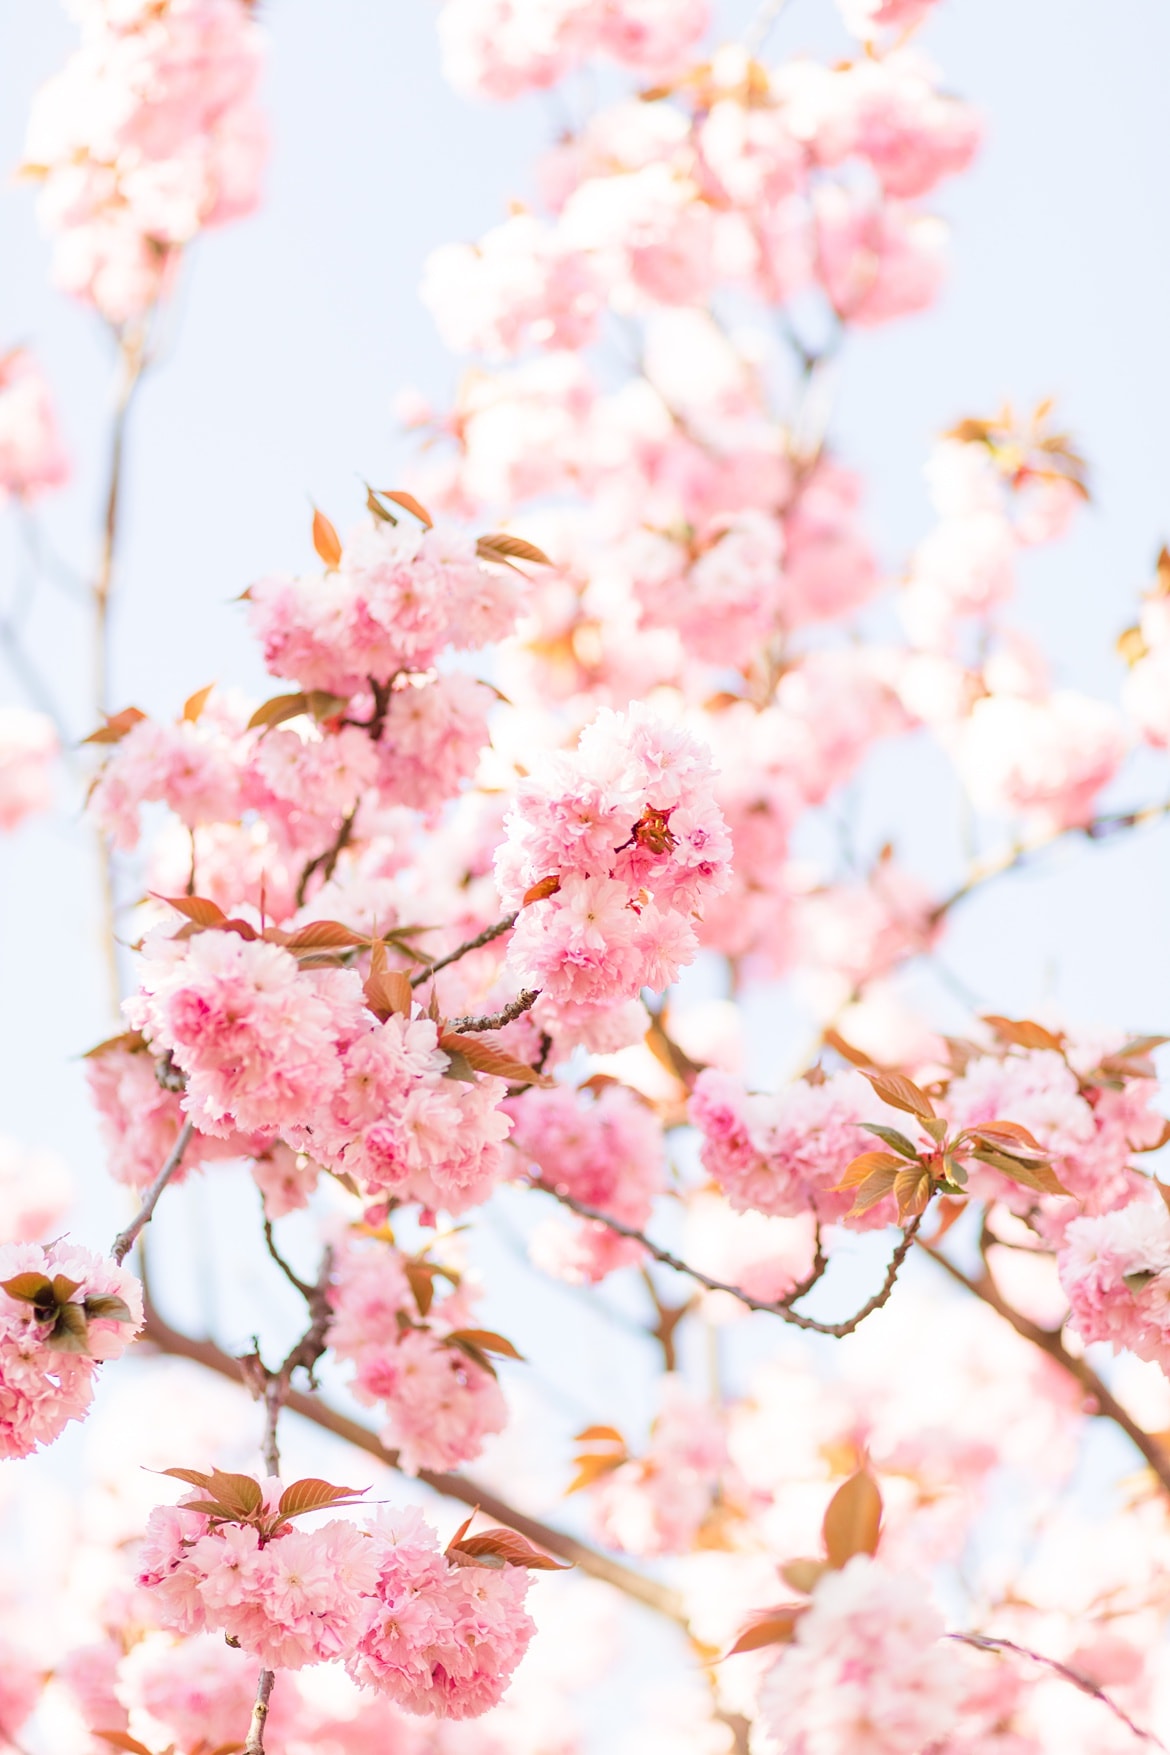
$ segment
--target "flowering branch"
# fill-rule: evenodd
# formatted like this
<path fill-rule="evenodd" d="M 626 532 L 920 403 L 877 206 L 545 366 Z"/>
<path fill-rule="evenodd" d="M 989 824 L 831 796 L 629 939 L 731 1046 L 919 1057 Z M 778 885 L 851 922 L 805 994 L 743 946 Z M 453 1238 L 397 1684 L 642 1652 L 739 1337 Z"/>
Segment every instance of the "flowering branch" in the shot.
<path fill-rule="evenodd" d="M 419 987 L 436 972 L 459 960 L 464 956 L 477 949 L 482 948 L 511 929 L 515 924 L 518 914 L 516 910 L 441 958 L 431 961 L 423 971 L 410 979 L 412 987 Z"/>
<path fill-rule="evenodd" d="M 138 1212 L 132 1221 L 115 1239 L 111 1252 L 114 1260 L 120 1265 L 133 1246 L 140 1233 L 150 1221 L 163 1191 L 179 1168 L 194 1131 L 194 1124 L 188 1119 L 183 1124 L 172 1150 L 155 1180 L 148 1188 Z"/>
<path fill-rule="evenodd" d="M 678 1594 L 666 1586 L 631 1569 L 564 1532 L 523 1513 L 489 1489 L 461 1475 L 420 1469 L 415 1477 L 437 1493 L 479 1510 L 487 1517 L 508 1526 L 563 1559 L 683 1628 L 688 1623 Z M 240 1382 L 248 1368 L 212 1341 L 189 1336 L 167 1324 L 146 1294 L 143 1339 L 168 1356 L 186 1358 L 231 1381 Z M 314 1396 L 290 1388 L 284 1404 L 290 1411 L 347 1442 L 391 1468 L 399 1468 L 398 1453 L 386 1448 L 372 1431 Z"/>
<path fill-rule="evenodd" d="M 269 1710 L 270 1699 L 276 1679 L 273 1671 L 265 1669 L 260 1672 L 247 1741 L 244 1746 L 243 1755 L 263 1755 L 264 1747 L 264 1729 Z"/>
<path fill-rule="evenodd" d="M 1137 1725 L 1113 1699 L 1087 1677 L 1056 1660 L 1021 1646 L 1007 1639 L 968 1633 L 951 1633 L 945 1636 L 955 1642 L 964 1644 L 978 1650 L 1010 1653 L 1046 1667 L 1083 1693 L 1100 1702 L 1136 1737 L 1160 1748 L 1166 1747 L 1157 1736 Z"/>
<path fill-rule="evenodd" d="M 456 1033 L 471 1033 L 497 1030 L 514 1021 L 529 1010 L 539 997 L 539 990 L 521 990 L 514 1000 L 495 1014 L 476 1016 L 463 1016 L 446 1021 L 446 1030 Z"/>
<path fill-rule="evenodd" d="M 579 1216 L 603 1225 L 618 1235 L 640 1244 L 657 1261 L 689 1277 L 708 1290 L 727 1293 L 755 1312 L 776 1315 L 786 1322 L 804 1330 L 841 1338 L 850 1334 L 869 1316 L 885 1305 L 891 1295 L 899 1272 L 915 1239 L 923 1215 L 919 1214 L 910 1219 L 893 1254 L 881 1289 L 849 1319 L 836 1323 L 825 1323 L 789 1308 L 822 1276 L 824 1265 L 784 1299 L 775 1301 L 756 1299 L 742 1289 L 708 1275 L 656 1244 L 640 1230 L 628 1225 L 539 1179 L 532 1179 L 529 1186 L 548 1194 Z"/>

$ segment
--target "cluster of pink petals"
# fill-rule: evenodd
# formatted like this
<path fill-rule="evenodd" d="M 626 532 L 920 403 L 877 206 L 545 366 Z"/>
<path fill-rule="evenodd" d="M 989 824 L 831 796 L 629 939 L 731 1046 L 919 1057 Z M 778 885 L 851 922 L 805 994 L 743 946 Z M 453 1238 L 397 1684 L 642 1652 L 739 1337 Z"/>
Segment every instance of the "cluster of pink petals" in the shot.
<path fill-rule="evenodd" d="M 1098 796 L 1114 777 L 1127 753 L 1127 738 L 1120 715 L 1109 704 L 1072 690 L 1059 690 L 1044 699 L 1029 699 L 1019 695 L 995 694 L 978 699 L 958 736 L 958 768 L 977 807 L 989 813 L 1027 820 L 1040 831 L 1053 833 L 1085 825 L 1092 817 Z"/>
<path fill-rule="evenodd" d="M 590 1494 L 592 1515 L 599 1539 L 609 1546 L 645 1557 L 689 1552 L 714 1504 L 722 1473 L 727 1467 L 726 1439 L 720 1414 L 672 1374 L 663 1379 L 661 1408 L 651 1428 L 648 1444 L 642 1454 L 602 1477 Z"/>
<path fill-rule="evenodd" d="M 68 477 L 69 465 L 59 432 L 51 391 L 38 365 L 26 349 L 18 348 L 0 356 L 0 494 L 28 502 L 46 489 L 61 485 Z"/>
<path fill-rule="evenodd" d="M 106 0 L 83 0 L 81 46 L 35 98 L 25 146 L 26 172 L 41 181 L 39 208 L 42 227 L 56 239 L 54 269 L 58 285 L 93 304 L 114 325 L 139 316 L 166 290 L 179 251 L 204 229 L 247 214 L 256 206 L 266 150 L 266 126 L 255 97 L 262 64 L 262 37 L 246 0 L 174 0 L 117 7 Z"/>
<path fill-rule="evenodd" d="M 328 1344 L 335 1357 L 353 1367 L 351 1391 L 363 1405 L 378 1407 L 382 1423 L 378 1432 L 386 1448 L 398 1450 L 400 1466 L 412 1474 L 423 1468 L 445 1472 L 478 1456 L 487 1437 L 504 1429 L 508 1408 L 496 1378 L 447 1337 L 474 1324 L 473 1302 L 463 1286 L 434 1302 L 421 1322 L 417 1300 L 404 1271 L 404 1257 L 391 1245 L 351 1240 L 336 1253 L 329 1297 L 333 1313 Z M 437 1289 L 443 1283 L 441 1274 L 431 1280 Z"/>
<path fill-rule="evenodd" d="M 675 69 L 705 31 L 710 15 L 710 0 L 447 0 L 439 22 L 446 75 L 458 89 L 497 99 L 512 99 L 527 90 L 549 87 L 592 56 L 605 56 L 647 77 Z"/>
<path fill-rule="evenodd" d="M 920 1580 L 860 1554 L 839 1571 L 828 1572 L 816 1587 L 811 1607 L 798 1621 L 794 1643 L 784 1649 L 762 1683 L 759 1715 L 782 1755 L 919 1755 L 925 1749 L 949 1747 L 952 1732 L 963 1720 L 964 1694 L 971 1691 L 970 1661 L 957 1647 L 943 1643 L 944 1622 Z"/>
<path fill-rule="evenodd" d="M 33 1243 L 11 1243 L 0 1247 L 0 1280 L 31 1274 L 73 1282 L 75 1288 L 61 1301 L 82 1308 L 88 1300 L 119 1299 L 129 1310 L 128 1321 L 95 1312 L 88 1320 L 83 1350 L 60 1350 L 51 1344 L 57 1315 L 43 1319 L 35 1306 L 0 1289 L 0 1457 L 22 1457 L 57 1438 L 68 1422 L 84 1418 L 92 1401 L 97 1363 L 120 1357 L 143 1321 L 141 1289 L 132 1275 L 112 1262 L 64 1241 L 45 1248 Z"/>
<path fill-rule="evenodd" d="M 0 1635 L 0 1733 L 11 1743 L 37 1706 L 41 1692 L 41 1679 L 36 1662 L 31 1653 Z"/>
<path fill-rule="evenodd" d="M 370 680 L 384 684 L 402 672 L 427 670 L 447 647 L 477 648 L 503 636 L 514 622 L 517 599 L 515 575 L 484 566 L 476 556 L 474 540 L 445 531 L 426 530 L 404 519 L 395 525 L 378 520 L 365 521 L 350 532 L 337 568 L 304 578 L 272 577 L 250 587 L 250 623 L 263 644 L 265 662 L 272 675 L 295 679 L 301 686 L 349 697 L 368 689 Z"/>
<path fill-rule="evenodd" d="M 899 1126 L 903 1120 L 877 1098 L 868 1082 L 857 1072 L 838 1073 L 819 1083 L 797 1082 L 778 1094 L 750 1093 L 737 1078 L 713 1068 L 698 1075 L 688 1113 L 701 1136 L 702 1163 L 735 1208 L 789 1217 L 812 1209 L 820 1219 L 866 1229 L 890 1223 L 895 1215 L 892 1199 L 881 1200 L 858 1219 L 845 1218 L 854 1200 L 851 1192 L 834 1192 L 848 1165 L 858 1154 L 875 1148 L 874 1136 L 862 1130 L 860 1122 Z"/>
<path fill-rule="evenodd" d="M 1086 1342 L 1109 1341 L 1116 1352 L 1124 1349 L 1158 1365 L 1170 1376 L 1170 1214 L 1161 1198 L 1143 1195 L 1108 1213 L 1077 1218 L 1068 1225 L 1058 1257 L 1061 1283 L 1069 1299 L 1071 1324 Z"/>
<path fill-rule="evenodd" d="M 615 1084 L 604 1084 L 594 1092 L 564 1087 L 531 1090 L 509 1105 L 515 1123 L 511 1143 L 543 1181 L 622 1222 L 641 1229 L 649 1218 L 655 1196 L 664 1188 L 665 1169 L 661 1126 L 652 1109 L 631 1089 Z M 536 1265 L 574 1282 L 595 1282 L 614 1269 L 639 1259 L 639 1244 L 619 1237 L 598 1221 L 583 1220 L 569 1228 L 556 1221 L 537 1229 L 530 1246 Z"/>
<path fill-rule="evenodd" d="M 87 1081 L 106 1155 L 106 1165 L 113 1180 L 135 1188 L 145 1188 L 157 1176 L 175 1144 L 184 1121 L 181 1097 L 176 1090 L 166 1088 L 158 1078 L 159 1064 L 150 1053 L 123 1045 L 113 1045 L 89 1057 L 86 1064 Z M 196 1130 L 183 1156 L 183 1162 L 170 1180 L 178 1182 L 193 1169 L 209 1161 L 238 1156 L 249 1149 L 249 1143 L 235 1134 L 215 1138 Z"/>
<path fill-rule="evenodd" d="M 519 786 L 506 822 L 507 839 L 496 856 L 497 883 L 504 906 L 522 910 L 509 947 L 509 963 L 521 984 L 540 989 L 552 1000 L 595 1011 L 635 997 L 643 986 L 662 990 L 694 956 L 698 945 L 690 917 L 729 883 L 730 842 L 713 794 L 714 774 L 708 753 L 686 732 L 666 725 L 644 706 L 635 703 L 625 715 L 604 709 L 581 734 L 577 751 L 547 756 Z M 557 891 L 524 905 L 528 889 L 556 879 Z"/>
<path fill-rule="evenodd" d="M 53 770 L 58 751 L 58 739 L 52 723 L 43 713 L 14 706 L 0 706 L 0 831 L 12 831 L 27 818 L 49 809 L 53 798 Z"/>
<path fill-rule="evenodd" d="M 477 1716 L 498 1701 L 535 1628 L 522 1607 L 530 1579 L 522 1566 L 453 1565 L 439 1549 L 434 1533 L 415 1510 L 385 1515 L 366 1526 L 335 1518 L 311 1528 L 285 1523 L 264 1539 L 254 1524 L 220 1522 L 181 1504 L 152 1511 L 139 1557 L 138 1585 L 151 1592 L 162 1625 L 184 1634 L 219 1631 L 266 1666 L 290 1670 L 339 1660 L 358 1684 L 384 1694 L 409 1712 L 456 1718 Z M 265 1510 L 275 1513 L 281 1483 L 264 1482 Z"/>

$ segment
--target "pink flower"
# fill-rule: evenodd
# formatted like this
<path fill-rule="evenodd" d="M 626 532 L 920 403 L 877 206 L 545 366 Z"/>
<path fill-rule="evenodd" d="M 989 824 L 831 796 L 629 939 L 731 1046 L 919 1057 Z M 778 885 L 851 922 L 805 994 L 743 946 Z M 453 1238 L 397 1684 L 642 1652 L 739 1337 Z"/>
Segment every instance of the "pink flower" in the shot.
<path fill-rule="evenodd" d="M 48 385 L 34 359 L 25 349 L 17 348 L 0 357 L 0 493 L 28 502 L 47 489 L 61 485 L 69 476 L 69 464 L 58 430 L 56 415 Z"/>
<path fill-rule="evenodd" d="M 12 831 L 26 818 L 49 809 L 53 796 L 53 769 L 58 752 L 57 738 L 51 721 L 43 714 L 13 706 L 0 707 L 0 831 Z"/>
<path fill-rule="evenodd" d="M 447 245 L 432 253 L 427 262 L 422 294 L 446 343 L 456 351 L 511 355 L 532 344 L 554 348 L 578 348 L 588 345 L 594 337 L 603 302 L 603 289 L 595 266 L 587 256 L 568 248 L 528 213 L 520 213 L 486 234 L 475 246 Z"/>
<path fill-rule="evenodd" d="M 1109 1213 L 1073 1220 L 1067 1228 L 1058 1258 L 1061 1283 L 1070 1300 L 1072 1324 L 1085 1341 L 1109 1341 L 1116 1352 L 1126 1348 L 1170 1374 L 1170 1216 L 1161 1198 L 1141 1197 Z"/>
<path fill-rule="evenodd" d="M 819 186 L 815 199 L 818 246 L 818 275 L 835 310 L 843 320 L 864 327 L 886 322 L 928 307 L 937 295 L 944 273 L 947 230 L 942 221 L 893 200 L 883 202 L 835 183 Z"/>
<path fill-rule="evenodd" d="M 1110 782 L 1124 757 L 1126 741 L 1118 714 L 1107 704 L 1071 691 L 1058 691 L 1043 701 L 993 694 L 977 701 L 959 739 L 958 764 L 978 808 L 1004 815 L 1023 815 L 1050 832 L 1083 825 L 1091 818 L 1098 793 Z"/>
<path fill-rule="evenodd" d="M 719 1414 L 689 1391 L 679 1378 L 669 1374 L 662 1382 L 662 1407 L 652 1427 L 646 1452 L 602 1477 L 591 1493 L 594 1520 L 601 1540 L 607 1545 L 647 1557 L 690 1550 L 705 1519 L 713 1509 L 721 1475 L 727 1464 L 726 1445 Z"/>

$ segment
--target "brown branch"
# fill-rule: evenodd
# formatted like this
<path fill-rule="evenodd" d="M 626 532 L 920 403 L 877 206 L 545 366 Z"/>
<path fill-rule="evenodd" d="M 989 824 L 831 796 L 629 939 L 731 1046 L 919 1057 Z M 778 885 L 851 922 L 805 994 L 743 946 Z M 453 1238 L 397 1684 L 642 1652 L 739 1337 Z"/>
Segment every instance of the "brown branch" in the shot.
<path fill-rule="evenodd" d="M 487 1517 L 507 1526 L 683 1628 L 688 1624 L 678 1594 L 658 1581 L 641 1574 L 558 1529 L 525 1514 L 494 1493 L 462 1475 L 420 1470 L 417 1478 L 435 1492 L 471 1507 L 478 1506 Z M 186 1358 L 233 1382 L 245 1381 L 245 1367 L 211 1340 L 199 1340 L 172 1328 L 146 1298 L 146 1319 L 141 1338 L 166 1355 Z M 289 1410 L 393 1468 L 400 1468 L 397 1453 L 386 1448 L 372 1431 L 311 1395 L 290 1388 L 285 1405 Z"/>
<path fill-rule="evenodd" d="M 470 952 L 485 946 L 511 929 L 514 925 L 518 916 L 517 910 L 484 930 L 479 934 L 438 959 L 429 962 L 426 968 L 411 979 L 412 988 L 420 986 L 436 972 L 459 960 Z"/>
<path fill-rule="evenodd" d="M 1010 1640 L 989 1636 L 966 1633 L 950 1633 L 945 1636 L 952 1641 L 965 1644 L 975 1649 L 994 1652 L 1008 1652 L 1047 1668 L 1085 1694 L 1097 1700 L 1119 1719 L 1135 1737 L 1161 1748 L 1166 1747 L 1157 1736 L 1137 1725 L 1112 1698 L 1096 1684 L 1077 1671 L 1056 1660 L 1021 1646 Z"/>
<path fill-rule="evenodd" d="M 319 870 L 323 872 L 322 883 L 326 883 L 331 879 L 342 852 L 349 844 L 356 819 L 358 807 L 356 803 L 343 819 L 333 843 L 324 851 L 308 862 L 302 871 L 295 893 L 295 901 L 298 908 L 305 904 L 308 884 L 313 875 Z"/>
<path fill-rule="evenodd" d="M 144 1228 L 150 1222 L 159 1199 L 173 1176 L 179 1168 L 194 1131 L 194 1124 L 189 1119 L 183 1124 L 172 1150 L 159 1173 L 144 1195 L 140 1208 L 131 1223 L 115 1238 L 111 1251 L 114 1261 L 121 1264 Z"/>
<path fill-rule="evenodd" d="M 892 1293 L 899 1272 L 912 1246 L 923 1215 L 915 1215 L 904 1228 L 902 1237 L 892 1256 L 881 1289 L 851 1317 L 836 1323 L 825 1323 L 795 1311 L 789 1305 L 804 1294 L 798 1288 L 784 1300 L 770 1301 L 756 1299 L 741 1288 L 708 1275 L 653 1242 L 644 1232 L 578 1200 L 541 1179 L 532 1179 L 528 1185 L 547 1194 L 580 1216 L 603 1225 L 618 1235 L 641 1244 L 656 1261 L 690 1278 L 708 1290 L 730 1294 L 752 1311 L 779 1316 L 781 1320 L 804 1330 L 839 1338 L 849 1335 L 869 1316 L 885 1305 Z M 822 1276 L 815 1272 L 805 1291 Z"/>
<path fill-rule="evenodd" d="M 264 1730 L 270 1707 L 270 1701 L 276 1679 L 273 1671 L 265 1669 L 260 1672 L 247 1741 L 243 1748 L 243 1755 L 264 1755 Z"/>
<path fill-rule="evenodd" d="M 446 1021 L 445 1030 L 458 1033 L 484 1032 L 501 1029 L 531 1009 L 540 995 L 538 990 L 521 990 L 515 999 L 497 1013 L 479 1016 L 462 1016 Z"/>
<path fill-rule="evenodd" d="M 987 1270 L 975 1278 L 970 1277 L 935 1246 L 919 1239 L 919 1247 L 956 1282 L 998 1314 L 1022 1337 L 1042 1350 L 1079 1384 L 1094 1405 L 1089 1411 L 1093 1416 L 1109 1419 L 1127 1435 L 1145 1459 L 1166 1492 L 1170 1495 L 1170 1455 L 1130 1415 L 1084 1358 L 1077 1357 L 1066 1348 L 1060 1331 L 1043 1328 L 1007 1303 Z"/>

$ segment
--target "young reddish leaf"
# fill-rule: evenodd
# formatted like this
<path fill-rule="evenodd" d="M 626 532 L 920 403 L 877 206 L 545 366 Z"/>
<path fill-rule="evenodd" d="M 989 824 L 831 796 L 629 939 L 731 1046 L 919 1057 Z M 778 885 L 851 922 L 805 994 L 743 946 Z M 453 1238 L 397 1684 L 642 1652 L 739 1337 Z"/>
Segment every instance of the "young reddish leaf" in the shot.
<path fill-rule="evenodd" d="M 448 1544 L 446 1552 L 457 1546 L 462 1541 L 478 1513 L 479 1507 L 477 1506 L 456 1530 Z"/>
<path fill-rule="evenodd" d="M 145 1051 L 147 1046 L 145 1038 L 140 1031 L 133 1030 L 105 1039 L 86 1052 L 83 1058 L 95 1058 L 111 1052 L 120 1051 L 133 1053 Z"/>
<path fill-rule="evenodd" d="M 878 1547 L 882 1515 L 882 1499 L 876 1482 L 867 1469 L 862 1468 L 843 1483 L 831 1499 L 824 1515 L 822 1530 L 829 1566 L 838 1571 L 854 1556 L 861 1553 L 873 1555 Z"/>
<path fill-rule="evenodd" d="M 193 1487 L 205 1489 L 210 1487 L 211 1477 L 208 1473 L 192 1469 L 177 1467 L 173 1467 L 160 1471 L 165 1476 L 175 1478 Z"/>
<path fill-rule="evenodd" d="M 255 710 L 248 721 L 247 730 L 275 726 L 309 711 L 309 698 L 303 691 L 274 697 L 264 703 Z"/>
<path fill-rule="evenodd" d="M 197 691 L 187 698 L 183 708 L 182 719 L 186 722 L 194 723 L 198 721 L 215 686 L 214 682 Z"/>
<path fill-rule="evenodd" d="M 470 1345 L 479 1351 L 523 1361 L 523 1355 L 504 1337 L 492 1331 L 476 1329 L 460 1329 L 450 1333 L 446 1339 L 459 1345 Z"/>
<path fill-rule="evenodd" d="M 166 903 L 202 930 L 222 927 L 227 919 L 222 909 L 212 900 L 195 896 L 171 897 L 159 895 L 153 892 L 157 899 Z"/>
<path fill-rule="evenodd" d="M 873 1062 L 870 1056 L 857 1049 L 834 1029 L 830 1027 L 825 1030 L 822 1037 L 822 1042 L 851 1064 L 862 1070 L 872 1068 Z"/>
<path fill-rule="evenodd" d="M 999 1037 L 1010 1044 L 1028 1049 L 1046 1049 L 1060 1052 L 1063 1045 L 1063 1036 L 1049 1031 L 1042 1026 L 1030 1020 L 1013 1020 L 994 1014 L 983 1014 L 983 1022 L 990 1026 Z"/>
<path fill-rule="evenodd" d="M 507 1566 L 521 1566 L 533 1570 L 557 1570 L 570 1569 L 570 1563 L 559 1561 L 538 1549 L 516 1532 L 498 1526 L 474 1537 L 466 1537 L 448 1547 L 447 1556 L 452 1565 L 476 1565 L 500 1568 Z"/>
<path fill-rule="evenodd" d="M 916 1161 L 918 1157 L 918 1150 L 908 1137 L 896 1129 L 876 1124 L 858 1123 L 862 1129 L 877 1136 L 905 1159 Z"/>
<path fill-rule="evenodd" d="M 540 900 L 547 899 L 559 892 L 560 886 L 560 877 L 554 874 L 542 879 L 528 888 L 522 899 L 521 906 L 523 907 Z"/>
<path fill-rule="evenodd" d="M 359 948 L 369 945 L 369 938 L 334 920 L 318 920 L 307 924 L 287 935 L 282 940 L 285 949 L 293 952 L 332 949 Z"/>
<path fill-rule="evenodd" d="M 404 1264 L 404 1270 L 421 1317 L 426 1318 L 433 1303 L 435 1292 L 435 1269 L 432 1264 L 409 1261 Z"/>
<path fill-rule="evenodd" d="M 980 1147 L 969 1154 L 974 1158 L 996 1169 L 1012 1180 L 1037 1192 L 1045 1194 L 1069 1196 L 1070 1192 L 1059 1180 L 1048 1164 L 1037 1162 L 1026 1162 L 993 1149 Z"/>
<path fill-rule="evenodd" d="M 857 1189 L 850 1212 L 850 1216 L 859 1216 L 877 1204 L 891 1193 L 901 1172 L 893 1169 L 883 1169 L 872 1174 Z"/>
<path fill-rule="evenodd" d="M 370 970 L 362 987 L 368 1007 L 383 1022 L 390 1016 L 396 1014 L 410 1018 L 413 1004 L 413 993 L 408 976 L 400 971 L 391 971 L 388 967 L 388 957 L 385 943 L 378 939 L 372 946 Z"/>
<path fill-rule="evenodd" d="M 93 744 L 102 745 L 119 743 L 136 725 L 148 716 L 136 707 L 129 707 L 113 715 L 107 715 L 105 724 L 81 741 L 85 744 Z"/>
<path fill-rule="evenodd" d="M 624 1438 L 618 1429 L 607 1425 L 590 1425 L 575 1435 L 575 1441 L 580 1442 L 586 1442 L 602 1440 L 617 1444 L 624 1448 L 625 1444 Z"/>
<path fill-rule="evenodd" d="M 154 1755 L 150 1749 L 124 1732 L 118 1731 L 94 1730 L 92 1735 L 131 1755 Z"/>
<path fill-rule="evenodd" d="M 334 718 L 348 707 L 349 702 L 347 697 L 334 694 L 328 691 L 318 689 L 308 691 L 305 697 L 309 712 L 317 722 Z"/>
<path fill-rule="evenodd" d="M 476 547 L 478 556 L 485 560 L 507 563 L 519 559 L 546 566 L 553 564 L 547 556 L 536 546 L 518 537 L 504 533 L 496 533 L 479 537 Z"/>
<path fill-rule="evenodd" d="M 829 1568 L 827 1562 L 809 1558 L 797 1558 L 781 1566 L 779 1570 L 783 1580 L 796 1590 L 810 1594 Z"/>
<path fill-rule="evenodd" d="M 935 1117 L 935 1111 L 930 1099 L 908 1078 L 898 1072 L 876 1073 L 865 1072 L 866 1076 L 878 1096 L 890 1106 L 924 1119 Z"/>
<path fill-rule="evenodd" d="M 350 1502 L 361 1497 L 369 1488 L 355 1489 L 333 1485 L 319 1478 L 305 1478 L 292 1483 L 283 1491 L 279 1502 L 278 1509 L 282 1517 L 290 1518 L 344 1501 Z"/>
<path fill-rule="evenodd" d="M 725 1655 L 729 1657 L 779 1644 L 784 1645 L 792 1642 L 799 1619 L 809 1605 L 802 1604 L 778 1605 L 761 1612 L 749 1621 Z"/>
<path fill-rule="evenodd" d="M 0 1282 L 0 1288 L 14 1300 L 48 1308 L 55 1303 L 52 1282 L 43 1274 L 27 1270 Z"/>
<path fill-rule="evenodd" d="M 873 1175 L 885 1172 L 896 1173 L 905 1168 L 905 1159 L 894 1154 L 873 1151 L 861 1154 L 848 1165 L 834 1191 L 841 1192 L 861 1186 Z"/>
<path fill-rule="evenodd" d="M 603 1453 L 584 1452 L 576 1458 L 577 1472 L 565 1490 L 565 1497 L 589 1488 L 602 1478 L 620 1468 L 627 1459 L 624 1445 L 620 1450 Z"/>
<path fill-rule="evenodd" d="M 319 510 L 314 508 L 312 531 L 313 546 L 328 570 L 335 571 L 339 566 L 342 556 L 342 546 L 337 531 L 329 519 Z"/>
<path fill-rule="evenodd" d="M 1008 1121 L 995 1120 L 972 1127 L 969 1132 L 980 1137 L 989 1139 L 993 1145 L 1000 1145 L 1011 1153 L 1020 1145 L 1027 1147 L 1029 1156 L 1034 1154 L 1046 1159 L 1050 1154 L 1035 1138 L 1028 1129 L 1019 1124 Z"/>
<path fill-rule="evenodd" d="M 81 1283 L 73 1280 L 65 1275 L 54 1275 L 52 1282 L 52 1294 L 55 1302 L 59 1304 L 67 1302 L 80 1287 Z"/>
<path fill-rule="evenodd" d="M 99 1295 L 87 1296 L 83 1302 L 83 1308 L 87 1319 L 113 1320 L 119 1322 L 133 1322 L 133 1315 L 126 1301 L 115 1295 Z"/>
<path fill-rule="evenodd" d="M 480 1036 L 445 1031 L 440 1034 L 438 1046 L 450 1056 L 458 1056 L 470 1067 L 485 1074 L 502 1078 L 513 1084 L 530 1084 L 549 1089 L 555 1081 L 523 1062 L 507 1054 Z"/>
<path fill-rule="evenodd" d="M 84 1309 L 78 1304 L 66 1302 L 57 1307 L 56 1320 L 46 1343 L 50 1350 L 72 1354 L 87 1355 L 89 1351 L 87 1318 Z"/>
<path fill-rule="evenodd" d="M 1129 1039 L 1117 1052 L 1117 1058 L 1122 1059 L 1139 1058 L 1147 1056 L 1159 1047 L 1170 1041 L 1170 1037 L 1159 1035 L 1148 1035 Z"/>
<path fill-rule="evenodd" d="M 935 1210 L 938 1221 L 929 1240 L 933 1247 L 937 1247 L 949 1230 L 966 1209 L 967 1204 L 965 1200 L 954 1196 L 942 1196 L 939 1201 Z"/>
<path fill-rule="evenodd" d="M 206 1484 L 211 1494 L 220 1500 L 232 1510 L 233 1515 L 245 1520 L 252 1518 L 262 1509 L 263 1497 L 261 1486 L 253 1477 L 244 1474 L 223 1472 L 217 1468 L 212 1470 Z"/>
<path fill-rule="evenodd" d="M 367 484 L 366 507 L 378 520 L 394 526 L 398 521 L 382 504 L 377 491 Z"/>
<path fill-rule="evenodd" d="M 924 1213 L 933 1192 L 933 1182 L 929 1170 L 917 1167 L 904 1170 L 895 1178 L 893 1192 L 897 1201 L 900 1221 Z"/>
<path fill-rule="evenodd" d="M 411 513 L 428 529 L 433 528 L 433 518 L 415 497 L 406 491 L 386 490 L 376 490 L 381 498 L 387 500 Z"/>

